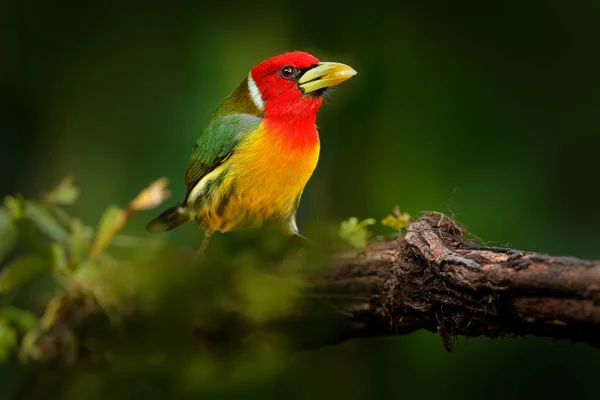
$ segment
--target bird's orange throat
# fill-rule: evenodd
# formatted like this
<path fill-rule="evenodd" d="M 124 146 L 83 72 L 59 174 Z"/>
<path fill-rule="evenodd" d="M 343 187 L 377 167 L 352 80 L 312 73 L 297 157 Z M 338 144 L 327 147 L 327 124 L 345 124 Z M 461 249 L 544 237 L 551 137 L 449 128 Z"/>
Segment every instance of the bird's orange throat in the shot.
<path fill-rule="evenodd" d="M 316 114 L 312 116 L 300 118 L 281 118 L 273 117 L 264 119 L 263 124 L 267 134 L 268 139 L 285 151 L 291 151 L 301 153 L 314 151 L 315 147 L 319 145 L 319 141 L 318 132 L 316 126 Z"/>

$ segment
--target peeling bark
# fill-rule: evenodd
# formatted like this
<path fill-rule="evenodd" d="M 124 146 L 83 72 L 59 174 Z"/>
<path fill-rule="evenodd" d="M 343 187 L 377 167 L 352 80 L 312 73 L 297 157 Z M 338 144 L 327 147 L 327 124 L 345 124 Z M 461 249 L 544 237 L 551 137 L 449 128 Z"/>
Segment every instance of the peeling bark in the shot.
<path fill-rule="evenodd" d="M 479 336 L 534 335 L 583 341 L 596 346 L 600 346 L 600 261 L 587 261 L 569 257 L 557 257 L 514 249 L 481 246 L 466 238 L 461 228 L 451 219 L 441 214 L 431 213 L 410 224 L 405 235 L 392 242 L 377 242 L 362 251 L 339 254 L 326 275 L 313 282 L 312 292 L 331 305 L 330 309 L 345 317 L 343 329 L 337 330 L 337 337 L 328 339 L 337 342 L 356 337 L 398 334 L 423 329 L 438 333 L 445 347 L 450 351 L 453 337 L 460 335 L 468 337 Z M 304 343 L 310 348 L 319 343 Z"/>

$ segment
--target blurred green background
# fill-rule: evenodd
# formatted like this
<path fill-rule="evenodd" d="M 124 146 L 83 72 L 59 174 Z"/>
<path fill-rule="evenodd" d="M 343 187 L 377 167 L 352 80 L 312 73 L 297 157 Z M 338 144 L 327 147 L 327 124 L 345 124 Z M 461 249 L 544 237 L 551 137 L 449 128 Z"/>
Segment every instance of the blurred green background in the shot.
<path fill-rule="evenodd" d="M 237 86 L 253 65 L 273 55 L 294 49 L 308 51 L 321 59 L 351 64 L 360 73 L 331 93 L 318 116 L 322 147 L 320 163 L 304 194 L 299 217 L 300 230 L 316 222 L 336 223 L 351 216 L 382 218 L 397 204 L 411 215 L 427 209 L 450 213 L 478 237 L 522 249 L 600 259 L 600 187 L 598 183 L 600 134 L 600 3 L 594 0 L 526 1 L 511 0 L 492 5 L 476 1 L 354 2 L 192 2 L 173 4 L 5 0 L 0 6 L 0 166 L 0 196 L 19 192 L 33 197 L 71 172 L 84 193 L 73 212 L 91 224 L 98 220 L 108 203 L 126 204 L 145 185 L 162 176 L 170 178 L 174 200 L 184 196 L 182 177 L 191 148 L 204 122 L 219 101 Z M 298 355 L 252 380 L 217 388 L 209 393 L 217 398 L 307 399 L 448 398 L 503 398 L 561 395 L 577 398 L 598 398 L 597 377 L 600 365 L 600 351 L 585 346 L 539 339 L 471 340 L 448 355 L 434 334 L 420 332 L 406 336 L 355 341 Z M 109 364 L 100 370 L 73 372 L 69 384 L 38 398 L 81 398 L 90 394 L 131 399 L 138 392 L 149 398 L 182 398 L 182 389 L 165 375 L 142 368 L 132 379 L 115 380 L 120 370 Z M 173 242 L 196 246 L 202 236 L 192 224 L 168 235 Z M 155 211 L 138 214 L 127 229 L 130 234 L 146 235 L 142 228 Z M 6 398 L 16 391 L 18 372 L 0 377 Z M 237 238 L 235 233 L 213 239 L 218 245 Z M 103 379 L 113 383 L 99 392 Z"/>

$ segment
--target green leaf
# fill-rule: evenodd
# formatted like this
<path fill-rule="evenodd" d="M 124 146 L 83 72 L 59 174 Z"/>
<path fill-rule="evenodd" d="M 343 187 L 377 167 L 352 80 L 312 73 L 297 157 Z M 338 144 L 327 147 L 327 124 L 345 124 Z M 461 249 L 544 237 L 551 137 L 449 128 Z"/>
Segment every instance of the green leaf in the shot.
<path fill-rule="evenodd" d="M 68 265 L 68 260 L 67 255 L 65 249 L 61 246 L 55 243 L 50 245 L 50 249 L 52 256 L 52 263 L 55 270 L 59 270 L 63 271 L 67 269 Z"/>
<path fill-rule="evenodd" d="M 68 239 L 68 243 L 70 252 L 71 263 L 75 265 L 80 264 L 90 249 L 92 237 L 94 232 L 92 228 L 84 225 L 82 221 L 78 219 L 73 219 L 71 222 L 71 231 Z"/>
<path fill-rule="evenodd" d="M 47 332 L 53 325 L 56 320 L 63 305 L 64 297 L 61 293 L 51 299 L 48 303 L 44 312 L 40 320 L 40 328 L 43 332 Z"/>
<path fill-rule="evenodd" d="M 0 293 L 5 293 L 16 289 L 36 277 L 42 274 L 50 269 L 50 265 L 46 260 L 39 256 L 35 255 L 25 255 L 6 265 L 2 271 L 0 278 Z"/>
<path fill-rule="evenodd" d="M 18 197 L 6 196 L 4 199 L 4 205 L 10 216 L 12 220 L 18 220 L 22 218 L 23 214 L 24 205 L 24 201 L 22 198 Z"/>
<path fill-rule="evenodd" d="M 102 217 L 97 231 L 97 235 L 89 255 L 89 259 L 91 260 L 95 259 L 98 255 L 108 247 L 117 233 L 122 229 L 127 220 L 127 212 L 115 205 L 110 205 L 105 211 Z"/>
<path fill-rule="evenodd" d="M 8 212 L 4 209 L 0 209 L 0 263 L 2 263 L 8 254 L 12 249 L 16 243 L 18 238 L 18 230 Z"/>
<path fill-rule="evenodd" d="M 72 218 L 64 209 L 57 205 L 49 205 L 49 208 L 47 208 L 51 214 L 60 224 L 68 229 L 70 228 Z"/>
<path fill-rule="evenodd" d="M 356 217 L 352 217 L 347 220 L 340 223 L 339 236 L 347 243 L 353 247 L 358 248 L 365 248 L 368 240 L 372 233 L 367 228 L 367 226 L 376 224 L 375 219 L 371 218 L 359 222 Z"/>
<path fill-rule="evenodd" d="M 396 206 L 392 213 L 387 216 L 381 221 L 382 225 L 390 227 L 396 230 L 400 230 L 405 227 L 409 226 L 411 222 L 411 218 L 410 214 L 400 212 L 399 206 Z"/>
<path fill-rule="evenodd" d="M 35 327 L 38 323 L 38 319 L 34 313 L 30 311 L 12 306 L 8 306 L 0 310 L 0 319 L 4 319 L 8 321 L 12 324 L 16 326 L 20 332 L 24 333 Z"/>
<path fill-rule="evenodd" d="M 39 205 L 31 201 L 26 201 L 25 204 L 24 217 L 33 223 L 40 232 L 52 240 L 62 244 L 66 243 L 68 235 L 66 230 L 49 212 Z"/>
<path fill-rule="evenodd" d="M 74 185 L 74 176 L 67 176 L 55 187 L 45 195 L 44 201 L 52 204 L 71 205 L 75 203 L 80 193 L 80 189 Z"/>
<path fill-rule="evenodd" d="M 17 344 L 17 333 L 15 329 L 5 320 L 0 320 L 0 363 L 6 362 L 15 348 Z"/>
<path fill-rule="evenodd" d="M 31 329 L 24 335 L 22 339 L 19 353 L 19 357 L 22 362 L 25 362 L 31 360 L 40 360 L 42 357 L 42 352 L 38 344 L 39 339 L 41 334 L 39 329 Z"/>
<path fill-rule="evenodd" d="M 52 255 L 53 275 L 56 281 L 63 289 L 69 293 L 76 294 L 79 289 L 79 282 L 74 277 L 74 272 L 73 270 L 81 266 L 70 261 L 64 248 L 54 242 L 50 247 L 50 251 Z"/>

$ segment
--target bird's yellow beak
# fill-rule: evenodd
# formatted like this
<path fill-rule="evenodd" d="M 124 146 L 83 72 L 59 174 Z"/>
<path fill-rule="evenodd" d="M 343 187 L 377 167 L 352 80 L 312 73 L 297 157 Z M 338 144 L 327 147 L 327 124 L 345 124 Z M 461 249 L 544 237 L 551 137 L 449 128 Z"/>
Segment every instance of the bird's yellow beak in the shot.
<path fill-rule="evenodd" d="M 351 67 L 345 64 L 330 62 L 321 62 L 315 67 L 305 72 L 298 81 L 299 86 L 303 91 L 306 94 L 322 89 L 337 85 L 357 74 L 357 72 Z"/>

